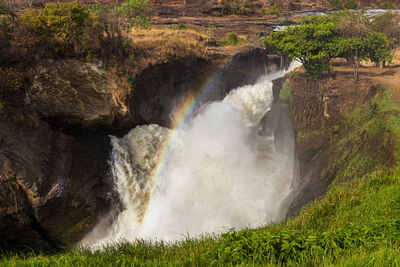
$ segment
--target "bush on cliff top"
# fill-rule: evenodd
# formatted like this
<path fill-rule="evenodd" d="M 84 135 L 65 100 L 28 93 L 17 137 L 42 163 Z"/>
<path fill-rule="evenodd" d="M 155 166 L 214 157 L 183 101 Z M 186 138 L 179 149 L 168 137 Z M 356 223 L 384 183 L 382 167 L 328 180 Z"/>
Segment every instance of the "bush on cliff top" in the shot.
<path fill-rule="evenodd" d="M 128 56 L 127 52 L 129 48 L 129 32 L 132 27 L 148 28 L 150 24 L 150 16 L 152 8 L 150 0 L 128 0 L 120 4 L 108 4 L 104 5 L 96 4 L 89 9 L 84 5 L 79 4 L 76 2 L 67 2 L 49 3 L 42 9 L 29 9 L 25 11 L 19 16 L 15 18 L 8 18 L 0 24 L 1 35 L 10 34 L 6 40 L 12 40 L 9 46 L 20 49 L 19 54 L 26 54 L 20 58 L 26 60 L 36 55 L 42 56 L 48 54 L 52 50 L 56 55 L 67 56 L 76 56 L 97 55 L 103 57 L 115 57 L 124 58 Z M 5 53 L 9 52 L 0 46 L 0 53 Z M 13 29 L 9 30 L 8 25 L 12 25 Z"/>
<path fill-rule="evenodd" d="M 26 33 L 31 34 L 29 39 L 32 46 L 37 44 L 41 46 L 45 46 L 46 49 L 51 49 L 58 53 L 63 53 L 68 49 L 73 48 L 73 45 L 79 42 L 84 30 L 86 20 L 89 16 L 89 13 L 85 6 L 81 6 L 77 2 L 69 3 L 61 3 L 55 4 L 46 4 L 44 9 L 41 10 L 33 9 L 25 11 L 19 18 L 19 25 L 26 30 Z"/>

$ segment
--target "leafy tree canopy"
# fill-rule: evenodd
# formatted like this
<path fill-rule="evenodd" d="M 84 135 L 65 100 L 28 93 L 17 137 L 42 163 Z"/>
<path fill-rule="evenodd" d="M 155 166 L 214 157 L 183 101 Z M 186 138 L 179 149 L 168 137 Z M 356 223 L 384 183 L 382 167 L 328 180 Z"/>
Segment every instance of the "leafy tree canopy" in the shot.
<path fill-rule="evenodd" d="M 128 0 L 120 4 L 96 4 L 89 8 L 76 2 L 67 2 L 49 3 L 42 9 L 28 9 L 18 17 L 18 25 L 20 32 L 25 32 L 21 36 L 26 44 L 31 47 L 43 47 L 54 51 L 59 54 L 75 53 L 81 51 L 85 53 L 91 53 L 91 51 L 103 51 L 102 54 L 116 54 L 120 56 L 126 56 L 126 48 L 129 42 L 129 30 L 133 27 L 141 27 L 148 28 L 150 25 L 150 17 L 152 10 L 152 6 L 150 0 Z"/>
<path fill-rule="evenodd" d="M 89 15 L 88 11 L 84 5 L 80 5 L 76 2 L 72 3 L 63 3 L 61 2 L 57 4 L 49 3 L 45 5 L 44 9 L 39 10 L 31 9 L 24 12 L 19 18 L 20 25 L 25 28 L 28 32 L 33 33 L 37 40 L 41 44 L 47 46 L 57 52 L 63 53 L 64 51 L 72 46 L 74 41 L 82 35 L 85 22 Z"/>
<path fill-rule="evenodd" d="M 290 58 L 299 60 L 304 66 L 311 78 L 316 78 L 324 71 L 329 71 L 331 68 L 329 62 L 331 58 L 335 56 L 334 44 L 338 36 L 338 30 L 337 23 L 333 20 L 332 16 L 315 16 L 313 17 L 307 17 L 301 20 L 300 25 L 296 26 L 290 26 L 282 31 L 274 32 L 266 38 L 263 38 L 262 42 L 267 49 L 271 51 L 279 51 L 284 55 Z"/>
<path fill-rule="evenodd" d="M 299 25 L 295 26 L 290 26 L 281 31 L 271 33 L 267 38 L 263 38 L 262 42 L 267 49 L 271 51 L 277 51 L 290 58 L 298 60 L 303 64 L 310 78 L 317 79 L 325 71 L 331 71 L 331 65 L 330 60 L 333 58 L 345 58 L 355 63 L 355 81 L 358 77 L 358 71 L 361 60 L 369 60 L 377 63 L 381 61 L 390 60 L 392 56 L 393 42 L 386 34 L 374 30 L 373 24 L 363 11 L 346 11 L 330 15 L 306 17 L 301 20 Z"/>

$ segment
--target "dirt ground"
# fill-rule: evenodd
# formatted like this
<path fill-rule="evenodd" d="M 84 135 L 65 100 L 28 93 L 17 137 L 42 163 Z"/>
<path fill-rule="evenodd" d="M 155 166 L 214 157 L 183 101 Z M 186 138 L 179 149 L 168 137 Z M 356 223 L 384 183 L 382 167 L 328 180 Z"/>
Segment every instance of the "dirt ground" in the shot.
<path fill-rule="evenodd" d="M 380 83 L 385 87 L 393 91 L 393 98 L 396 102 L 400 104 L 400 51 L 397 49 L 394 59 L 392 63 L 387 66 L 383 68 L 376 67 L 369 63 L 364 63 L 360 69 L 359 74 L 361 79 L 369 77 L 376 81 Z M 354 68 L 350 66 L 342 67 L 336 67 L 334 68 L 336 72 L 343 72 L 350 73 L 354 72 Z"/>

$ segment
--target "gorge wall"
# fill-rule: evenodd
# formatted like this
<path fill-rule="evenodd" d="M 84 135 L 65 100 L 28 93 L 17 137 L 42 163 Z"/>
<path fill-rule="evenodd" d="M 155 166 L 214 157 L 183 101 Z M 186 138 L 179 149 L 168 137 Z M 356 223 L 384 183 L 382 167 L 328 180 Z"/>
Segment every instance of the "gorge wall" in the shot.
<path fill-rule="evenodd" d="M 156 122 L 167 127 L 171 123 L 172 111 L 187 94 L 196 94 L 208 85 L 213 93 L 204 98 L 204 102 L 221 98 L 231 89 L 239 85 L 254 83 L 259 75 L 265 71 L 265 62 L 270 62 L 271 69 L 279 63 L 279 58 L 267 58 L 262 49 L 246 48 L 235 56 L 219 61 L 209 61 L 190 59 L 177 62 L 171 62 L 149 67 L 134 77 L 134 86 L 130 87 L 101 64 L 82 62 L 74 59 L 64 60 L 49 60 L 37 62 L 25 76 L 23 89 L 15 100 L 9 102 L 0 116 L 0 160 L 0 246 L 5 249 L 26 249 L 30 248 L 49 251 L 66 244 L 74 244 L 96 224 L 98 218 L 109 211 L 111 207 L 118 208 L 118 199 L 111 184 L 108 161 L 110 148 L 109 134 L 121 135 L 137 124 Z M 214 76 L 212 83 L 207 82 Z"/>
<path fill-rule="evenodd" d="M 290 150 L 296 156 L 293 172 L 297 178 L 293 180 L 292 186 L 293 190 L 284 203 L 288 207 L 286 217 L 292 217 L 298 215 L 303 206 L 326 193 L 329 186 L 335 177 L 335 171 L 334 164 L 336 159 L 333 154 L 337 144 L 332 138 L 336 135 L 344 120 L 346 115 L 357 108 L 370 102 L 377 93 L 382 90 L 380 84 L 372 78 L 364 76 L 355 83 L 351 73 L 339 73 L 324 76 L 320 81 L 314 82 L 309 80 L 302 69 L 298 69 L 288 77 L 275 80 L 273 90 L 274 99 L 271 109 L 264 118 L 261 130 L 262 135 L 274 135 L 276 148 L 282 150 Z M 287 141 L 289 136 L 294 136 L 297 144 L 293 147 Z"/>
<path fill-rule="evenodd" d="M 298 70 L 284 81 L 281 81 L 282 86 L 291 88 L 290 101 L 290 107 L 286 106 L 292 114 L 296 136 L 296 151 L 299 166 L 298 171 L 298 183 L 294 191 L 289 200 L 290 204 L 289 210 L 287 216 L 290 217 L 297 215 L 305 204 L 324 194 L 335 177 L 335 171 L 334 169 L 329 172 L 326 171 L 335 161 L 335 157 L 332 157 L 336 144 L 331 138 L 336 135 L 343 122 L 346 115 L 357 108 L 369 102 L 382 89 L 379 83 L 372 78 L 365 76 L 355 83 L 351 72 L 339 72 L 332 75 L 326 75 L 319 82 L 314 82 L 307 79 L 302 71 Z"/>

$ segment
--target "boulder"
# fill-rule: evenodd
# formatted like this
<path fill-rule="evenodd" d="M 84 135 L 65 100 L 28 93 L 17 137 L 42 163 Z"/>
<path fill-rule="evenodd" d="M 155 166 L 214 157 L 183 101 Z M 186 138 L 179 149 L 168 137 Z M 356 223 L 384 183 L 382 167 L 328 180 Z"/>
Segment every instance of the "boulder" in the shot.
<path fill-rule="evenodd" d="M 97 64 L 84 62 L 73 59 L 67 60 L 48 60 L 38 63 L 32 70 L 32 84 L 26 93 L 25 102 L 30 109 L 38 113 L 41 117 L 58 124 L 79 125 L 85 127 L 92 127 L 95 125 L 111 125 L 114 121 L 117 115 L 125 115 L 127 109 L 124 105 L 117 83 L 106 70 L 102 68 L 102 63 Z"/>

